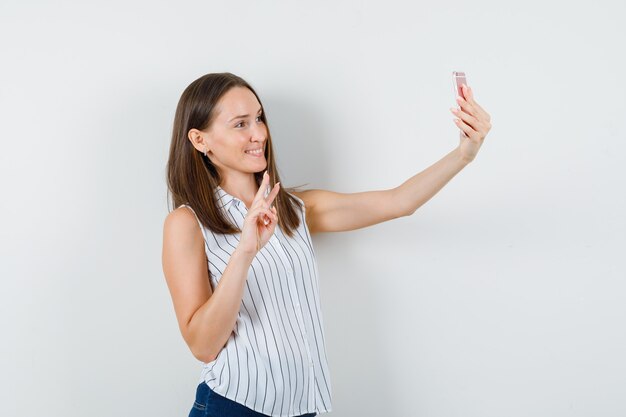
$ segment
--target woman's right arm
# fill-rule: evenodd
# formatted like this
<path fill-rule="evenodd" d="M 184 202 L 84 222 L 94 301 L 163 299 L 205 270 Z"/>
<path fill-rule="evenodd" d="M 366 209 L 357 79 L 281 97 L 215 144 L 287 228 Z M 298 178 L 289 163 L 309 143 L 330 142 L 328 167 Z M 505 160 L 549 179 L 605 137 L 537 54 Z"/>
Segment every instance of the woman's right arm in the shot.
<path fill-rule="evenodd" d="M 263 180 L 246 216 L 238 246 L 233 252 L 214 292 L 212 290 L 209 280 L 204 238 L 194 213 L 188 207 L 180 207 L 168 214 L 164 226 L 162 261 L 163 269 L 173 302 L 180 330 L 186 343 L 195 357 L 205 363 L 213 361 L 227 342 L 234 328 L 241 304 L 249 268 L 258 250 L 265 245 L 273 234 L 278 221 L 276 207 L 270 207 L 279 190 L 279 183 L 275 184 L 270 193 L 266 197 L 264 192 L 269 183 L 269 175 L 264 173 Z"/>
<path fill-rule="evenodd" d="M 234 328 L 241 302 L 249 268 L 254 257 L 254 253 L 247 253 L 239 248 L 235 249 L 214 292 L 211 287 L 208 274 L 204 239 L 195 215 L 189 208 L 182 207 L 173 211 L 167 216 L 164 224 L 162 261 L 164 273 L 171 296 L 180 330 L 185 341 L 196 358 L 205 363 L 214 360 L 229 338 Z"/>

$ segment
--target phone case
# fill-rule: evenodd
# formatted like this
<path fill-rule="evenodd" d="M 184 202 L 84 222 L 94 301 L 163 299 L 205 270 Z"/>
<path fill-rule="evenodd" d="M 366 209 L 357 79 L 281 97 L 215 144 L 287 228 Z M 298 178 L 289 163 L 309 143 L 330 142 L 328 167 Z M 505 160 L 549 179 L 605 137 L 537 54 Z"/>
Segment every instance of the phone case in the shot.
<path fill-rule="evenodd" d="M 453 71 L 453 84 L 455 97 L 454 95 L 454 101 L 457 105 L 457 108 L 460 108 L 456 100 L 457 96 L 465 97 L 462 91 L 462 86 L 463 84 L 467 85 L 467 82 L 465 72 Z M 468 135 L 464 133 L 462 129 L 460 129 L 461 133 L 465 138 Z"/>
<path fill-rule="evenodd" d="M 462 91 L 462 85 L 467 83 L 465 72 L 463 72 L 453 71 L 453 83 L 455 96 L 454 97 L 456 103 L 456 97 L 459 96 L 465 98 Z"/>

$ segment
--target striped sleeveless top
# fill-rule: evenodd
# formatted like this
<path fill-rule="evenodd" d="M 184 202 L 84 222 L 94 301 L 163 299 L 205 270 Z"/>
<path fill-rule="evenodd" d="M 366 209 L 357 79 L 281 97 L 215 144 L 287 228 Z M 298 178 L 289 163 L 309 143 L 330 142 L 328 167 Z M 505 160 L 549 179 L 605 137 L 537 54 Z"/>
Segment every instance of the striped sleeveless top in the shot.
<path fill-rule="evenodd" d="M 203 363 L 199 382 L 204 382 L 215 392 L 262 414 L 279 417 L 290 417 L 313 412 L 322 413 L 331 411 L 331 387 L 321 307 L 317 265 L 309 231 L 306 224 L 304 202 L 294 195 L 304 206 L 299 214 L 301 222 L 293 238 L 286 237 L 278 225 L 269 241 L 256 255 L 249 269 L 247 280 L 235 326 L 226 344 L 213 362 Z M 204 237 L 210 281 L 215 290 L 231 256 L 238 244 L 241 233 L 230 235 L 214 233 L 198 221 Z M 244 203 L 218 186 L 215 190 L 219 207 L 233 223 L 242 228 L 247 209 Z"/>

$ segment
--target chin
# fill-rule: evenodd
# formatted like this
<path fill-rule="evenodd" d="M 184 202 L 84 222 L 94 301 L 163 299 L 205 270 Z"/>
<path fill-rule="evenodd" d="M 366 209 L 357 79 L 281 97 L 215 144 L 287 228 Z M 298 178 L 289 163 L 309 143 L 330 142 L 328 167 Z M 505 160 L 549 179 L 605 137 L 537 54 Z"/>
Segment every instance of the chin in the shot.
<path fill-rule="evenodd" d="M 263 161 L 259 163 L 259 165 L 261 168 L 261 170 L 265 170 L 268 166 L 268 164 L 266 160 L 263 160 Z"/>
<path fill-rule="evenodd" d="M 261 174 L 266 170 L 268 166 L 267 162 L 264 161 L 263 163 L 254 164 L 254 167 L 251 168 L 252 173 L 261 173 Z"/>

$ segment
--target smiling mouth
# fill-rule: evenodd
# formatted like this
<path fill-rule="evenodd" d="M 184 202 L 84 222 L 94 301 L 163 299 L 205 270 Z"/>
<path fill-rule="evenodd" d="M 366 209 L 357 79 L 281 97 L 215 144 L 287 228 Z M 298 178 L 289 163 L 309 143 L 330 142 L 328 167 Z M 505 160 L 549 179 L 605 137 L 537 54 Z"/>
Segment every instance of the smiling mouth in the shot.
<path fill-rule="evenodd" d="M 245 151 L 245 153 L 253 156 L 259 156 L 263 155 L 263 148 L 258 148 L 260 149 L 253 150 L 249 150 Z"/>

